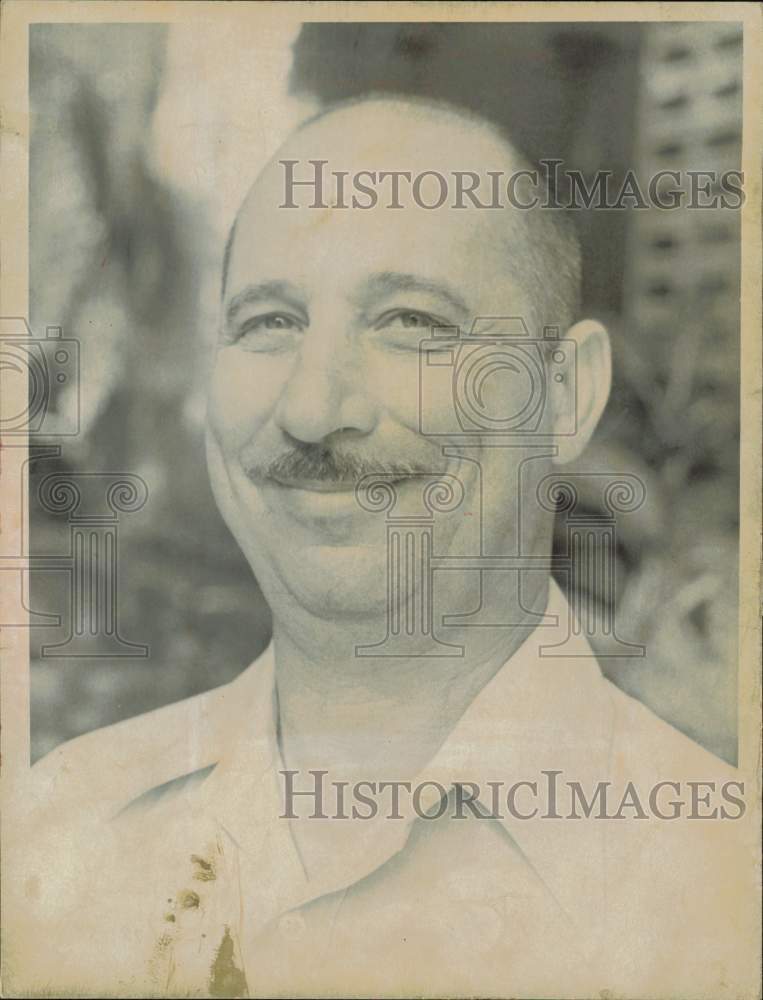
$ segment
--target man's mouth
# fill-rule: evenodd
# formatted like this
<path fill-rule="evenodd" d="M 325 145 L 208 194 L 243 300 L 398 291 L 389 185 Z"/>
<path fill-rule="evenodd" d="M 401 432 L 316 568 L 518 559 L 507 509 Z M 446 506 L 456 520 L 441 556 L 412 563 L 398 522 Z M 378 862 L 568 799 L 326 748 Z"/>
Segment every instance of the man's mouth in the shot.
<path fill-rule="evenodd" d="M 374 459 L 335 451 L 319 446 L 302 445 L 270 461 L 245 460 L 242 464 L 247 477 L 255 488 L 261 491 L 273 511 L 279 510 L 313 525 L 319 522 L 324 525 L 341 523 L 347 529 L 347 519 L 385 508 L 386 502 L 395 503 L 395 496 L 409 504 L 412 488 L 421 492 L 430 481 L 438 477 L 437 466 L 442 464 L 442 459 L 432 461 L 432 467 L 420 461 L 409 461 L 390 457 Z M 390 487 L 396 494 L 389 495 Z"/>
<path fill-rule="evenodd" d="M 356 493 L 363 477 L 357 477 L 338 479 L 295 477 L 281 474 L 271 475 L 267 478 L 276 485 L 284 488 L 319 493 Z M 384 478 L 386 482 L 400 482 L 411 478 L 411 474 L 401 473 L 391 477 L 385 474 Z"/>
<path fill-rule="evenodd" d="M 322 493 L 343 493 L 355 491 L 357 480 L 353 479 L 342 479 L 338 480 L 326 479 L 313 479 L 301 477 L 292 477 L 285 475 L 272 475 L 268 478 L 278 486 L 290 489 Z"/>

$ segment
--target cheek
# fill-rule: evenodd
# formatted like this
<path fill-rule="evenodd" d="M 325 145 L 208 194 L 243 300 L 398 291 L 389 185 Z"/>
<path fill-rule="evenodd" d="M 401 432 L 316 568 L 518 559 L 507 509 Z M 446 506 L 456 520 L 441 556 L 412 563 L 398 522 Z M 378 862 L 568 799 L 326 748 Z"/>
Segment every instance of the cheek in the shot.
<path fill-rule="evenodd" d="M 209 386 L 208 403 L 208 423 L 211 430 L 225 451 L 233 451 L 248 441 L 261 425 L 266 422 L 281 393 L 287 374 L 279 370 L 284 365 L 274 364 L 273 360 L 230 347 L 221 349 L 218 353 Z"/>
<path fill-rule="evenodd" d="M 484 425 L 498 431 L 504 428 L 522 434 L 534 435 L 542 431 L 543 416 L 547 408 L 545 376 L 543 370 L 533 364 L 527 366 L 523 365 L 521 355 L 516 362 L 499 355 L 491 368 L 491 359 L 487 357 L 487 363 L 473 380 L 465 379 L 460 387 L 462 404 L 469 415 L 479 425 L 484 424 L 481 417 L 485 416 Z"/>
<path fill-rule="evenodd" d="M 376 397 L 381 408 L 397 423 L 415 431 L 419 431 L 419 366 L 418 357 L 415 352 L 396 354 L 376 350 L 368 352 L 365 359 L 366 369 L 366 384 L 370 393 Z"/>

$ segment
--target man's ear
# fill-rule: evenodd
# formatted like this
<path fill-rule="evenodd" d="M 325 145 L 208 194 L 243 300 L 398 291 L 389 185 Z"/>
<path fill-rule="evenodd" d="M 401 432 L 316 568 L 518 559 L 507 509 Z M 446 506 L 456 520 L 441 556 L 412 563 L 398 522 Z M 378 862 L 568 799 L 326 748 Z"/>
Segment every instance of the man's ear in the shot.
<path fill-rule="evenodd" d="M 554 440 L 559 452 L 553 461 L 557 464 L 564 464 L 578 457 L 587 444 L 598 423 L 609 396 L 611 384 L 611 354 L 609 337 L 605 327 L 598 321 L 585 319 L 577 323 L 568 330 L 566 339 L 575 343 L 574 358 L 563 373 L 557 372 L 549 382 L 552 407 Z"/>

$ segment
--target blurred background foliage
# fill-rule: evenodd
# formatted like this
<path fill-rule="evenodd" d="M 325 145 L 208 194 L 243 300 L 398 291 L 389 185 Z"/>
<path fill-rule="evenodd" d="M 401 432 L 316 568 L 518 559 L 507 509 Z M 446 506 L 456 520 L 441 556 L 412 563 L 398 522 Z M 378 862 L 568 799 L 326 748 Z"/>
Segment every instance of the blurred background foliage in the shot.
<path fill-rule="evenodd" d="M 34 572 L 30 601 L 34 611 L 65 616 L 60 628 L 32 628 L 32 746 L 35 759 L 74 735 L 223 683 L 244 668 L 269 640 L 269 613 L 254 579 L 216 511 L 207 482 L 203 449 L 204 383 L 214 325 L 222 247 L 236 199 L 260 165 L 249 155 L 244 169 L 224 155 L 231 136 L 265 154 L 292 123 L 323 102 L 367 92 L 391 91 L 440 97 L 475 109 L 505 126 L 531 158 L 558 158 L 590 178 L 599 169 L 612 170 L 614 185 L 632 167 L 641 179 L 661 169 L 739 169 L 741 137 L 741 29 L 731 24 L 313 24 L 263 40 L 253 26 L 251 48 L 229 35 L 199 37 L 194 44 L 217 73 L 196 72 L 184 29 L 159 25 L 36 25 L 31 28 L 30 323 L 38 336 L 51 324 L 81 343 L 81 434 L 31 464 L 30 506 L 33 554 L 66 553 L 69 536 L 66 518 L 41 510 L 35 487 L 50 471 L 128 471 L 143 477 L 149 488 L 148 505 L 120 521 L 119 616 L 123 638 L 150 646 L 149 658 L 80 660 L 40 655 L 40 646 L 66 638 L 69 597 L 66 573 Z M 581 211 L 578 221 L 586 259 L 585 312 L 609 323 L 614 345 L 615 385 L 608 409 L 580 470 L 636 473 L 647 486 L 647 503 L 618 522 L 618 618 L 621 637 L 647 646 L 645 659 L 601 660 L 606 674 L 669 721 L 727 759 L 735 760 L 738 505 L 739 235 L 738 212 Z M 257 61 L 272 93 L 257 104 Z M 62 412 L 75 401 L 62 395 L 52 406 Z"/>

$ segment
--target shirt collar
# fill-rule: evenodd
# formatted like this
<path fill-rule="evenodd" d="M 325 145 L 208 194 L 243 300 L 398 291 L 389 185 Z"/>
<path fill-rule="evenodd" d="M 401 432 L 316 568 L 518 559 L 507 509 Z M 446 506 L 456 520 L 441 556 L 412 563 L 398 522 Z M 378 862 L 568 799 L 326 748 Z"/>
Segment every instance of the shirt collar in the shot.
<path fill-rule="evenodd" d="M 539 815 L 524 820 L 505 811 L 505 788 L 518 781 L 545 781 L 543 772 L 560 772 L 559 781 L 579 781 L 587 791 L 607 777 L 613 718 L 611 701 L 593 652 L 582 634 L 575 635 L 575 622 L 564 596 L 552 579 L 545 618 L 479 693 L 417 780 L 436 782 L 447 789 L 456 783 L 474 782 L 483 791 L 478 800 L 490 811 L 489 782 L 503 782 L 503 816 L 498 820 L 572 921 L 590 926 L 601 905 L 604 822 L 593 819 L 549 818 L 541 796 Z M 216 819 L 238 847 L 249 854 L 258 853 L 267 838 L 275 836 L 274 821 L 286 835 L 289 824 L 273 819 L 282 812 L 278 771 L 283 768 L 277 743 L 274 652 L 272 644 L 235 682 L 237 703 L 250 706 L 245 732 L 239 729 L 206 785 Z M 302 883 L 301 892 L 314 896 L 346 887 L 373 871 L 404 847 L 414 817 L 391 824 L 375 850 L 370 850 L 361 871 L 348 871 L 339 885 L 309 887 L 290 836 L 283 836 L 278 860 L 284 867 L 281 878 Z M 552 655 L 564 640 L 565 656 Z"/>
<path fill-rule="evenodd" d="M 579 781 L 588 798 L 596 784 L 608 778 L 614 714 L 608 689 L 590 645 L 580 631 L 564 596 L 552 579 L 544 624 L 539 625 L 476 697 L 420 777 L 444 785 L 472 782 L 482 790 L 478 800 L 489 812 L 494 804 L 488 782 L 503 782 L 500 823 L 569 917 L 590 927 L 601 906 L 605 822 L 591 818 L 569 819 L 560 801 L 558 818 L 553 818 L 545 792 L 549 782 Z M 518 811 L 538 806 L 538 815 L 527 819 L 513 815 L 506 809 L 506 789 L 520 780 L 539 783 L 537 801 L 517 797 Z M 564 656 L 554 655 L 554 648 L 564 643 Z M 560 772 L 555 780 L 548 772 Z"/>

